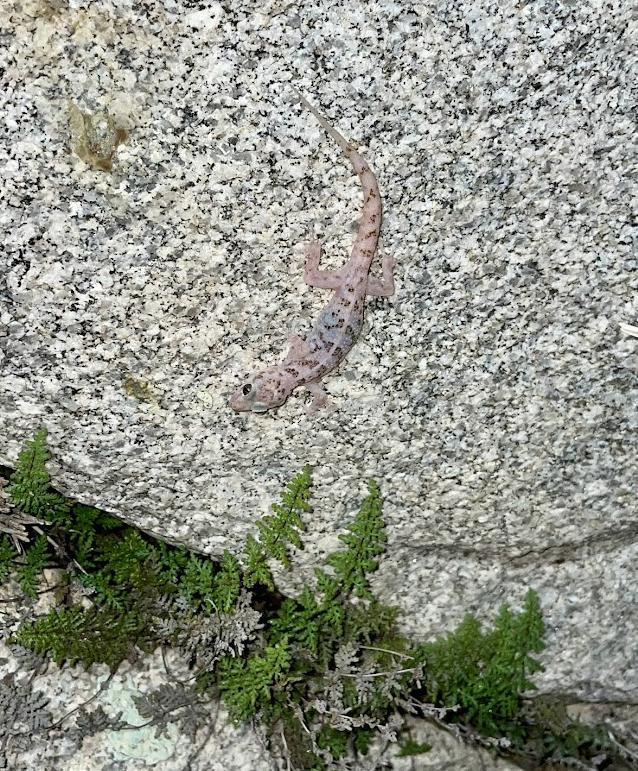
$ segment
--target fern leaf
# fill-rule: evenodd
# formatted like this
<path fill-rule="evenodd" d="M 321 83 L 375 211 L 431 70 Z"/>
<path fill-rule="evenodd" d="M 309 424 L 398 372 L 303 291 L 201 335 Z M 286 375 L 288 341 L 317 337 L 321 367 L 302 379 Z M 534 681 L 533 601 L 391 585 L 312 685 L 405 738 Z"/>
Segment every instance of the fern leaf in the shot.
<path fill-rule="evenodd" d="M 113 531 L 117 529 L 124 530 L 123 522 L 90 505 L 74 502 L 71 507 L 68 524 L 65 529 L 70 541 L 70 545 L 73 551 L 75 560 L 85 569 L 92 568 L 99 549 L 99 542 L 98 533 Z"/>
<path fill-rule="evenodd" d="M 245 567 L 243 577 L 243 583 L 246 588 L 250 588 L 258 584 L 262 584 L 272 591 L 275 590 L 274 580 L 271 572 L 268 566 L 265 552 L 260 543 L 250 534 L 246 538 L 245 555 Z"/>
<path fill-rule="evenodd" d="M 230 613 L 234 607 L 241 592 L 242 578 L 241 569 L 238 561 L 229 551 L 224 551 L 219 571 L 215 577 L 212 595 L 213 602 L 218 612 L 225 613 Z"/>
<path fill-rule="evenodd" d="M 326 724 L 320 731 L 317 740 L 317 747 L 328 751 L 335 761 L 345 756 L 348 748 L 348 742 L 350 735 L 350 731 L 339 731 Z"/>
<path fill-rule="evenodd" d="M 49 558 L 47 538 L 43 535 L 39 535 L 31 547 L 26 551 L 24 564 L 19 567 L 17 572 L 18 582 L 23 592 L 28 596 L 34 599 L 37 595 L 37 588 L 42 572 L 46 566 Z"/>
<path fill-rule="evenodd" d="M 5 582 L 15 567 L 14 560 L 18 553 L 12 545 L 8 536 L 4 535 L 0 538 L 0 584 Z"/>
<path fill-rule="evenodd" d="M 299 532 L 305 530 L 301 515 L 312 510 L 308 502 L 311 492 L 312 479 L 309 465 L 305 466 L 301 473 L 295 476 L 287 486 L 281 497 L 281 503 L 272 504 L 273 515 L 264 516 L 258 523 L 259 539 L 266 557 L 271 557 L 281 562 L 286 568 L 290 568 L 289 544 L 301 549 L 302 544 Z"/>
<path fill-rule="evenodd" d="M 171 546 L 161 541 L 156 543 L 156 553 L 160 569 L 163 575 L 164 580 L 172 584 L 177 584 L 181 576 L 189 563 L 190 555 L 186 548 L 179 546 Z"/>
<path fill-rule="evenodd" d="M 266 648 L 262 656 L 253 656 L 247 659 L 226 658 L 221 661 L 219 668 L 220 676 L 219 687 L 232 719 L 237 723 L 248 719 L 271 700 L 273 686 L 284 678 L 290 669 L 292 658 L 285 639 Z"/>
<path fill-rule="evenodd" d="M 270 628 L 272 639 L 277 640 L 287 639 L 289 643 L 316 655 L 320 636 L 322 619 L 320 609 L 309 587 L 305 587 L 298 599 L 288 599 L 283 602 L 276 616 L 271 623 Z"/>
<path fill-rule="evenodd" d="M 411 738 L 406 738 L 399 744 L 399 752 L 397 753 L 397 757 L 408 757 L 428 752 L 432 749 L 432 745 L 420 742 Z"/>
<path fill-rule="evenodd" d="M 348 533 L 339 536 L 340 540 L 346 544 L 346 549 L 331 554 L 328 558 L 328 564 L 333 567 L 342 592 L 348 594 L 354 591 L 359 597 L 372 598 L 367 576 L 378 567 L 377 557 L 384 552 L 387 539 L 384 523 L 381 515 L 382 503 L 378 485 L 371 479 L 368 484 L 368 496 L 364 499 L 354 521 L 348 528 Z"/>
<path fill-rule="evenodd" d="M 65 498 L 50 490 L 50 477 L 46 469 L 46 463 L 50 457 L 46 444 L 46 429 L 41 429 L 19 454 L 17 460 L 16 469 L 10 477 L 7 493 L 15 506 L 23 512 L 49 522 L 56 523 L 67 523 L 69 511 L 69 505 Z"/>
<path fill-rule="evenodd" d="M 520 707 L 521 693 L 533 686 L 528 675 L 541 669 L 541 664 L 529 654 L 542 650 L 544 627 L 537 595 L 529 590 L 522 613 L 513 613 L 506 605 L 502 607 L 492 630 L 483 632 L 477 619 L 468 614 L 455 631 L 436 641 L 419 646 L 414 659 L 425 666 L 427 701 L 447 706 L 460 705 L 468 722 L 475 726 L 479 732 L 489 735 L 507 734 Z"/>
<path fill-rule="evenodd" d="M 216 590 L 214 578 L 213 564 L 210 560 L 191 554 L 187 562 L 183 573 L 179 581 L 178 590 L 181 596 L 185 598 L 192 608 L 197 609 L 209 602 L 216 596 Z"/>
<path fill-rule="evenodd" d="M 131 581 L 131 576 L 140 573 L 146 560 L 151 556 L 152 548 L 137 530 L 131 528 L 120 538 L 114 538 L 104 543 L 102 550 L 101 557 L 106 563 L 104 570 L 110 574 L 114 582 L 118 584 L 124 584 Z"/>
<path fill-rule="evenodd" d="M 86 668 L 97 662 L 105 663 L 113 669 L 126 657 L 137 640 L 141 630 L 140 621 L 134 614 L 122 614 L 108 609 L 72 607 L 51 610 L 47 616 L 21 626 L 13 638 L 14 642 L 40 655 L 48 654 L 58 665 L 64 661 L 72 664 L 79 662 Z"/>

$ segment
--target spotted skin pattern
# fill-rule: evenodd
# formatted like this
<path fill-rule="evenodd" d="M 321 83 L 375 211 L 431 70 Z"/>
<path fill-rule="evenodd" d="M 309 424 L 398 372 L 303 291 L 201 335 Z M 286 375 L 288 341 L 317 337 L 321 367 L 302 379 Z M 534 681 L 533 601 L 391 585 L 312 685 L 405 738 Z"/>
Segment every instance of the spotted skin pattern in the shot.
<path fill-rule="evenodd" d="M 230 406 L 236 411 L 266 412 L 283 404 L 294 389 L 303 386 L 313 394 L 312 412 L 326 403 L 326 394 L 321 383 L 322 379 L 342 361 L 354 344 L 362 327 L 366 295 L 388 297 L 394 294 L 394 259 L 387 257 L 382 260 L 382 278 L 371 278 L 368 273 L 378 244 L 382 215 L 382 203 L 376 179 L 368 164 L 349 142 L 301 95 L 297 94 L 300 101 L 316 118 L 329 135 L 336 141 L 350 162 L 361 183 L 364 202 L 357 234 L 349 260 L 339 271 L 320 270 L 321 244 L 315 241 L 308 245 L 304 279 L 309 286 L 333 290 L 333 296 L 320 313 L 311 332 L 305 340 L 298 336 L 290 337 L 289 351 L 281 364 L 271 367 L 252 377 L 236 390 L 230 400 Z"/>

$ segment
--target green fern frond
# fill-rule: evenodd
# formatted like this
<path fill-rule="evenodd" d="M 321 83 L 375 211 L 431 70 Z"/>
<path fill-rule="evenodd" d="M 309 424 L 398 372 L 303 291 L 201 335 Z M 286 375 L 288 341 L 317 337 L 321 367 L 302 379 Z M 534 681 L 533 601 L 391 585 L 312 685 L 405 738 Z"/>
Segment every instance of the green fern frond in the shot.
<path fill-rule="evenodd" d="M 18 556 L 18 552 L 13 546 L 8 536 L 2 535 L 0 538 L 0 584 L 4 583 L 13 571 L 15 568 L 14 559 Z"/>
<path fill-rule="evenodd" d="M 544 627 L 538 597 L 531 589 L 527 595 L 523 609 L 520 614 L 513 613 L 506 604 L 500 610 L 493 630 L 484 637 L 485 650 L 489 652 L 489 659 L 485 662 L 479 686 L 474 695 L 478 704 L 487 701 L 489 706 L 478 707 L 477 721 L 486 731 L 497 732 L 502 730 L 504 722 L 513 719 L 520 707 L 520 696 L 523 691 L 534 689 L 535 685 L 530 681 L 530 675 L 542 669 L 541 665 L 529 652 L 541 652 L 544 647 L 543 639 Z"/>
<path fill-rule="evenodd" d="M 14 637 L 14 642 L 40 655 L 48 654 L 58 665 L 64 661 L 72 664 L 80 662 L 86 669 L 94 663 L 104 663 L 113 669 L 127 656 L 139 636 L 141 628 L 140 621 L 135 614 L 121 614 L 111 610 L 98 608 L 88 609 L 75 607 L 66 609 L 54 609 L 46 616 L 35 621 L 22 625 Z"/>
<path fill-rule="evenodd" d="M 367 644 L 380 643 L 384 645 L 392 645 L 391 641 L 396 635 L 396 622 L 398 614 L 398 609 L 381 603 L 378 599 L 373 597 L 366 603 L 361 603 L 354 605 L 350 605 L 344 619 L 344 634 L 345 639 Z"/>
<path fill-rule="evenodd" d="M 290 564 L 289 544 L 299 549 L 303 548 L 299 532 L 305 530 L 301 515 L 312 510 L 308 502 L 311 492 L 312 479 L 309 465 L 305 466 L 303 470 L 290 481 L 281 496 L 281 502 L 272 504 L 273 515 L 267 515 L 261 518 L 257 524 L 259 535 L 258 540 L 250 533 L 245 542 L 243 585 L 248 589 L 260 583 L 274 592 L 275 586 L 273 577 L 267 562 L 269 558 L 277 559 L 289 570 Z"/>
<path fill-rule="evenodd" d="M 143 538 L 140 532 L 132 528 L 126 528 L 123 532 L 98 538 L 92 554 L 92 558 L 95 569 L 90 573 L 77 576 L 82 584 L 95 590 L 98 602 L 113 609 L 123 610 L 140 599 L 141 595 L 152 592 L 157 580 L 158 569 L 157 550 Z"/>
<path fill-rule="evenodd" d="M 302 514 L 313 510 L 308 501 L 311 494 L 312 481 L 310 467 L 306 465 L 303 470 L 292 479 L 281 496 L 281 503 L 272 504 L 273 515 L 265 515 L 258 523 L 259 539 L 266 556 L 271 557 L 279 561 L 288 569 L 290 568 L 289 544 L 301 549 L 302 544 L 299 532 L 305 530 L 305 526 L 302 520 Z"/>
<path fill-rule="evenodd" d="M 87 505 L 76 503 L 72 508 L 71 514 L 72 520 L 68 528 L 68 534 L 75 551 L 74 556 L 77 562 L 87 571 L 92 565 L 91 557 L 95 545 L 96 533 L 96 526 L 101 513 L 98 509 Z"/>
<path fill-rule="evenodd" d="M 330 599 L 337 597 L 339 595 L 341 588 L 340 582 L 320 568 L 316 568 L 315 573 L 317 584 L 317 591 L 325 596 L 325 598 Z"/>
<path fill-rule="evenodd" d="M 178 584 L 182 575 L 190 560 L 191 555 L 185 547 L 179 546 L 173 546 L 160 541 L 155 544 L 157 563 L 163 579 L 167 582 L 173 584 Z"/>
<path fill-rule="evenodd" d="M 92 506 L 73 501 L 71 506 L 68 521 L 64 527 L 64 534 L 68 537 L 70 549 L 73 553 L 74 558 L 86 571 L 95 566 L 95 560 L 99 558 L 100 546 L 105 543 L 104 534 L 118 530 L 125 530 L 122 521 Z"/>
<path fill-rule="evenodd" d="M 433 747 L 428 743 L 422 743 L 410 738 L 405 738 L 400 744 L 400 748 L 397 757 L 407 757 L 425 753 L 430 751 Z"/>
<path fill-rule="evenodd" d="M 139 531 L 131 528 L 124 533 L 122 537 L 104 541 L 100 557 L 107 563 L 103 569 L 111 574 L 114 582 L 118 584 L 123 584 L 131 581 L 131 576 L 143 570 L 143 564 L 153 551 L 152 546 L 144 539 Z"/>
<path fill-rule="evenodd" d="M 25 553 L 25 561 L 18 569 L 17 574 L 18 582 L 23 592 L 28 596 L 34 599 L 37 595 L 37 588 L 44 569 L 49 561 L 48 543 L 45 535 L 39 535 L 33 544 Z"/>
<path fill-rule="evenodd" d="M 334 569 L 335 576 L 331 576 L 321 569 L 316 570 L 318 600 L 307 585 L 298 598 L 285 600 L 269 626 L 274 640 L 286 638 L 292 646 L 303 649 L 326 665 L 343 639 L 368 641 L 380 632 L 380 623 L 384 632 L 391 628 L 395 616 L 387 617 L 380 605 L 375 604 L 375 613 L 367 607 L 353 607 L 348 598 L 353 590 L 360 596 L 373 600 L 367 581 L 367 573 L 375 569 L 378 564 L 374 558 L 384 551 L 386 540 L 381 512 L 381 499 L 377 485 L 371 481 L 368 486 L 369 492 L 348 532 L 340 537 L 348 548 L 329 555 L 328 562 Z"/>
<path fill-rule="evenodd" d="M 292 657 L 285 639 L 266 648 L 262 655 L 256 655 L 246 659 L 225 657 L 219 664 L 219 687 L 232 719 L 237 723 L 241 722 L 251 717 L 263 706 L 271 701 L 273 687 L 284 679 L 291 667 Z"/>
<path fill-rule="evenodd" d="M 333 567 L 342 592 L 348 594 L 353 591 L 360 597 L 372 598 L 367 575 L 378 568 L 377 557 L 384 552 L 387 539 L 382 514 L 382 502 L 378 485 L 371 479 L 368 484 L 368 494 L 362 503 L 353 523 L 347 528 L 348 532 L 338 537 L 348 548 L 331 554 L 327 563 Z"/>
<path fill-rule="evenodd" d="M 270 627 L 271 639 L 277 641 L 285 639 L 292 645 L 308 651 L 314 655 L 317 655 L 322 623 L 321 610 L 309 587 L 305 587 L 298 599 L 288 599 L 283 602 L 276 616 L 272 621 Z"/>
<path fill-rule="evenodd" d="M 46 429 L 41 429 L 19 454 L 17 460 L 16 469 L 10 477 L 7 493 L 15 506 L 21 511 L 48 522 L 58 524 L 67 523 L 70 506 L 66 499 L 50 489 L 50 477 L 46 469 L 46 464 L 50 457 L 46 444 Z"/>
<path fill-rule="evenodd" d="M 122 586 L 114 586 L 111 581 L 110 577 L 101 571 L 97 571 L 93 573 L 81 573 L 76 577 L 80 584 L 96 594 L 91 598 L 100 605 L 113 610 L 123 611 L 126 605 L 127 600 L 126 596 L 123 596 Z"/>
<path fill-rule="evenodd" d="M 217 595 L 217 590 L 214 578 L 213 564 L 211 560 L 191 554 L 186 564 L 178 585 L 178 593 L 185 598 L 193 609 L 209 606 Z"/>
<path fill-rule="evenodd" d="M 328 725 L 324 725 L 321 729 L 317 738 L 317 744 L 319 748 L 329 751 L 333 759 L 337 760 L 345 756 L 348 749 L 348 743 L 350 736 L 350 731 L 339 731 Z"/>
<path fill-rule="evenodd" d="M 502 607 L 493 629 L 484 633 L 477 619 L 468 614 L 455 631 L 436 641 L 417 646 L 415 659 L 425 667 L 427 700 L 448 706 L 460 705 L 467 720 L 481 733 L 492 735 L 507 732 L 520 707 L 522 692 L 533 687 L 528 675 L 542 669 L 541 664 L 529 653 L 542 651 L 544 629 L 538 597 L 531 589 L 527 594 L 523 610 L 516 615 L 506 605 Z"/>
<path fill-rule="evenodd" d="M 245 552 L 244 556 L 245 566 L 243 576 L 243 584 L 248 589 L 258 584 L 262 584 L 272 591 L 276 590 L 273 577 L 269 567 L 268 567 L 266 554 L 260 543 L 254 538 L 252 534 L 248 534 L 246 541 Z"/>
<path fill-rule="evenodd" d="M 241 568 L 238 561 L 231 553 L 226 550 L 223 555 L 219 570 L 214 579 L 214 584 L 211 596 L 215 607 L 218 612 L 225 613 L 230 613 L 235 606 L 241 592 L 242 580 Z"/>

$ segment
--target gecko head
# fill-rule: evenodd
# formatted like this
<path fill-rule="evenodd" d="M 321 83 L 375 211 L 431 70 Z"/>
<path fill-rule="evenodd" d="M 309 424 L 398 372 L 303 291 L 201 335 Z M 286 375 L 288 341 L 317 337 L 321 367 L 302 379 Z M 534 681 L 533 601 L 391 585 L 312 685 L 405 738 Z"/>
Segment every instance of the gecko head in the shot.
<path fill-rule="evenodd" d="M 267 371 L 245 381 L 232 395 L 229 402 L 232 409 L 238 412 L 248 411 L 262 413 L 279 406 L 285 402 L 290 392 L 284 385 L 283 378 L 279 377 L 275 368 L 271 371 Z"/>

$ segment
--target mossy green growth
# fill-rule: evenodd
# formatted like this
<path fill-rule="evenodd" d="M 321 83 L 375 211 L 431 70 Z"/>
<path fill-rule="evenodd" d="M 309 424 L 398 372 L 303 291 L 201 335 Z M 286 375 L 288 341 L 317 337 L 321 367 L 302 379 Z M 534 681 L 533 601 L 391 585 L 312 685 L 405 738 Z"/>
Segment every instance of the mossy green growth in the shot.
<path fill-rule="evenodd" d="M 398 756 L 401 757 L 407 757 L 426 753 L 432 749 L 432 745 L 428 743 L 419 742 L 409 737 L 400 742 Z"/>
<path fill-rule="evenodd" d="M 519 613 L 503 606 L 492 628 L 485 629 L 469 614 L 455 631 L 429 643 L 416 643 L 397 632 L 397 610 L 378 601 L 369 582 L 387 543 L 379 485 L 371 481 L 358 511 L 340 539 L 341 546 L 294 598 L 278 592 L 270 566 L 273 560 L 291 570 L 296 549 L 303 547 L 304 518 L 311 510 L 312 475 L 308 466 L 291 480 L 270 513 L 258 521 L 239 558 L 226 551 L 219 562 L 161 542 L 92 507 L 63 498 L 48 486 L 46 435 L 41 431 L 22 453 L 8 490 L 16 507 L 51 523 L 45 530 L 55 550 L 43 534 L 35 539 L 20 564 L 7 538 L 0 539 L 0 578 L 15 573 L 27 594 L 35 594 L 38 574 L 47 561 L 67 568 L 73 584 L 85 592 L 89 606 L 68 605 L 22 623 L 12 640 L 61 664 L 104 662 L 114 669 L 137 648 L 148 652 L 160 645 L 177 647 L 192 665 L 197 695 L 221 696 L 235 722 L 259 718 L 270 732 L 272 748 L 285 756 L 293 770 L 326 771 L 339 762 L 368 756 L 375 743 L 398 739 L 402 756 L 424 752 L 429 748 L 400 735 L 408 718 L 442 708 L 443 722 L 461 724 L 466 733 L 508 738 L 512 743 L 509 752 L 538 762 L 562 752 L 577 754 L 593 744 L 571 721 L 552 733 L 546 717 L 524 710 L 522 695 L 534 687 L 532 677 L 541 667 L 532 654 L 542 651 L 544 627 L 537 594 L 530 590 Z"/>

